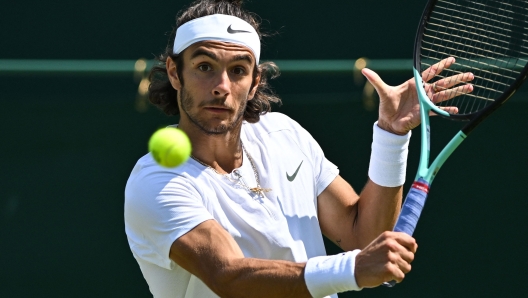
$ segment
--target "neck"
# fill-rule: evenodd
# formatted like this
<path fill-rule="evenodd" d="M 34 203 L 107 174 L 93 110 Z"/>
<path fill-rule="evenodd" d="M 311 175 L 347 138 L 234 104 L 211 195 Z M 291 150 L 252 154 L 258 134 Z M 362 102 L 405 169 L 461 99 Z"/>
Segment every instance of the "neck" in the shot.
<path fill-rule="evenodd" d="M 229 173 L 242 165 L 243 158 L 243 154 L 240 137 L 242 121 L 231 130 L 223 134 L 208 134 L 189 121 L 181 121 L 184 119 L 181 119 L 178 126 L 181 129 L 188 135 L 192 145 L 192 155 L 204 163 L 208 165 L 220 173 Z"/>

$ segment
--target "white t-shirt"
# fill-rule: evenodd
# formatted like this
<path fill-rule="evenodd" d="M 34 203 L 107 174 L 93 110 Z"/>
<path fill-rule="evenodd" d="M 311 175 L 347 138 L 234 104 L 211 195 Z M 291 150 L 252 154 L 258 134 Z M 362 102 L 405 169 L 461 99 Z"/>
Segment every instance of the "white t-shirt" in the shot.
<path fill-rule="evenodd" d="M 263 199 L 234 181 L 238 179 L 235 173 L 231 173 L 231 180 L 190 158 L 186 163 L 176 168 L 169 169 L 158 166 L 149 153 L 142 157 L 132 171 L 125 190 L 125 228 L 131 250 L 139 265 L 153 295 L 158 298 L 173 297 L 217 297 L 201 280 L 187 272 L 169 258 L 170 247 L 174 241 L 204 221 L 214 219 L 231 235 L 240 247 L 245 257 L 305 262 L 312 257 L 326 255 L 317 215 L 317 197 L 338 175 L 338 168 L 326 159 L 319 145 L 305 129 L 285 115 L 278 113 L 267 113 L 257 124 L 242 123 L 241 138 L 245 148 L 253 159 L 263 188 L 270 188 Z M 238 170 L 247 186 L 252 187 L 257 185 L 250 161 L 244 152 L 242 165 Z"/>

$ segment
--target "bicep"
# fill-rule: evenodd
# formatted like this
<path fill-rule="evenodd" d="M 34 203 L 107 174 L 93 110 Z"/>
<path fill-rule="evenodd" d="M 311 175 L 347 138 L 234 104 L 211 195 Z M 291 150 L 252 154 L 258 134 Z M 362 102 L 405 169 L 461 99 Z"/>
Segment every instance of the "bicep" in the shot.
<path fill-rule="evenodd" d="M 125 205 L 125 223 L 128 239 L 132 250 L 137 257 L 143 260 L 169 270 L 171 269 L 172 262 L 169 257 L 170 250 L 174 240 L 178 239 L 200 224 L 213 218 L 211 212 L 206 208 L 200 193 L 183 177 L 176 177 L 163 173 L 148 174 L 127 186 Z"/>
<path fill-rule="evenodd" d="M 198 225 L 187 233 L 180 237 L 172 243 L 169 255 L 170 259 L 192 274 L 196 276 L 209 286 L 214 282 L 214 276 L 216 272 L 220 272 L 224 268 L 228 266 L 230 261 L 236 259 L 245 258 L 240 248 L 233 238 L 219 223 L 214 220 L 208 220 Z"/>
<path fill-rule="evenodd" d="M 318 216 L 322 233 L 333 242 L 345 250 L 351 250 L 356 248 L 353 231 L 355 222 L 358 214 L 358 204 L 359 196 L 350 185 L 339 174 L 318 197 L 317 203 L 318 211 Z"/>

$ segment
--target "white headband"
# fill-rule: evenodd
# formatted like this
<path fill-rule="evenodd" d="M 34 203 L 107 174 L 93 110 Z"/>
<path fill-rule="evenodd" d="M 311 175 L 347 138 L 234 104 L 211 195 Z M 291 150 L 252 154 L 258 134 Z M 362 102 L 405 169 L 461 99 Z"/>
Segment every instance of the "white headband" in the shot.
<path fill-rule="evenodd" d="M 260 53 L 260 39 L 255 29 L 247 22 L 239 18 L 229 15 L 215 14 L 195 19 L 184 24 L 177 29 L 173 50 L 174 54 L 179 54 L 188 47 L 196 42 L 210 40 L 229 42 L 239 44 L 247 47 L 252 51 L 255 56 L 257 65 L 259 63 Z"/>

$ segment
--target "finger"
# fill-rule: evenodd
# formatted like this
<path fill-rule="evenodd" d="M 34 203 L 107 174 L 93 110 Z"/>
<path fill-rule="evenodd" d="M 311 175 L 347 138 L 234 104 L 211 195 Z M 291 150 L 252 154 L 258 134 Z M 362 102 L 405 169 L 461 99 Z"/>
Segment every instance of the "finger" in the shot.
<path fill-rule="evenodd" d="M 407 273 L 411 271 L 411 267 L 410 263 L 414 260 L 414 253 L 411 252 L 402 246 L 401 245 L 401 250 L 400 250 L 396 252 L 391 252 L 388 257 L 391 264 L 395 264 L 402 272 Z"/>
<path fill-rule="evenodd" d="M 434 83 L 435 87 L 435 92 L 446 90 L 452 87 L 461 83 L 466 83 L 473 80 L 474 78 L 474 74 L 472 73 L 461 73 L 461 74 L 450 76 L 443 79 L 439 80 Z"/>
<path fill-rule="evenodd" d="M 455 58 L 451 57 L 444 59 L 426 69 L 426 70 L 422 72 L 422 77 L 423 81 L 427 82 L 433 78 L 437 75 L 441 73 L 444 69 L 449 67 L 455 63 Z"/>
<path fill-rule="evenodd" d="M 390 274 L 396 277 L 403 278 L 405 274 L 411 272 L 411 267 L 410 263 L 414 258 L 414 254 L 406 250 L 404 247 L 400 246 L 400 251 L 394 252 L 389 253 L 388 260 L 389 262 L 386 267 Z"/>
<path fill-rule="evenodd" d="M 433 94 L 432 98 L 432 102 L 437 103 L 451 99 L 458 96 L 466 94 L 471 92 L 475 89 L 474 88 L 472 84 L 466 84 L 464 85 L 449 89 Z"/>
<path fill-rule="evenodd" d="M 409 268 L 407 272 L 410 271 L 410 263 L 412 263 L 414 261 L 415 255 L 414 253 L 410 251 L 405 248 L 403 248 L 403 250 L 398 252 L 399 256 L 398 265 L 403 265 L 407 268 Z"/>
<path fill-rule="evenodd" d="M 413 253 L 415 253 L 418 247 L 417 243 L 413 237 L 405 233 L 401 232 L 396 232 L 397 235 L 395 239 L 398 243 L 404 247 L 409 251 Z"/>
<path fill-rule="evenodd" d="M 414 256 L 415 256 L 414 252 L 409 249 L 409 248 L 399 244 L 398 245 L 390 247 L 391 251 L 388 257 L 390 262 L 393 263 L 404 266 L 410 270 L 409 264 L 414 260 Z M 414 248 L 415 251 L 417 247 L 417 244 Z"/>
<path fill-rule="evenodd" d="M 387 86 L 379 76 L 377 73 L 367 68 L 362 68 L 362 73 L 373 86 L 379 94 L 381 90 Z"/>
<path fill-rule="evenodd" d="M 389 265 L 391 274 L 390 275 L 389 280 L 394 280 L 398 283 L 400 283 L 405 278 L 405 274 L 396 264 L 392 264 L 392 263 Z"/>
<path fill-rule="evenodd" d="M 389 255 L 389 259 L 390 263 L 397 266 L 390 271 L 394 274 L 392 275 L 398 275 L 394 273 L 400 273 L 397 271 L 401 271 L 404 275 L 403 274 L 402 279 L 405 274 L 409 273 L 412 269 L 410 264 L 414 259 L 414 254 L 402 246 L 401 245 L 401 250 L 397 252 L 393 252 Z"/>
<path fill-rule="evenodd" d="M 409 273 L 411 271 L 412 267 L 410 263 L 402 259 L 396 264 L 401 272 L 405 274 Z"/>
<path fill-rule="evenodd" d="M 458 114 L 459 111 L 457 107 L 449 106 L 451 107 L 437 107 L 449 113 L 450 114 Z M 431 116 L 436 116 L 437 114 L 432 111 L 428 114 Z"/>

